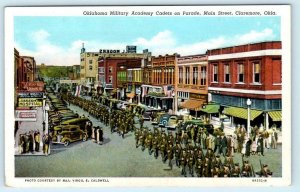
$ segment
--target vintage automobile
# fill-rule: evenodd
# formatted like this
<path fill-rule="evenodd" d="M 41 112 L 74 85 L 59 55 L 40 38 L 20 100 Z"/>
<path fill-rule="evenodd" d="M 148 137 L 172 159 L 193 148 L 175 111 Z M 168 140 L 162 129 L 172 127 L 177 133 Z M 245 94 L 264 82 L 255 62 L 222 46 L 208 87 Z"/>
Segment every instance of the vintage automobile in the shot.
<path fill-rule="evenodd" d="M 171 114 L 168 120 L 167 125 L 164 126 L 168 129 L 171 129 L 175 130 L 177 127 L 178 123 L 183 121 L 183 120 L 182 116 L 172 115 Z"/>
<path fill-rule="evenodd" d="M 75 118 L 68 120 L 62 122 L 61 125 L 76 125 L 80 126 L 80 129 L 83 130 L 85 129 L 85 126 L 87 122 L 91 122 L 92 123 L 88 118 L 84 117 L 79 117 L 81 118 Z"/>
<path fill-rule="evenodd" d="M 64 146 L 68 146 L 71 143 L 77 141 L 86 141 L 87 139 L 87 133 L 81 130 L 79 126 L 77 125 L 60 125 L 62 126 L 57 126 L 55 127 L 53 132 L 52 143 L 55 144 L 64 144 Z"/>

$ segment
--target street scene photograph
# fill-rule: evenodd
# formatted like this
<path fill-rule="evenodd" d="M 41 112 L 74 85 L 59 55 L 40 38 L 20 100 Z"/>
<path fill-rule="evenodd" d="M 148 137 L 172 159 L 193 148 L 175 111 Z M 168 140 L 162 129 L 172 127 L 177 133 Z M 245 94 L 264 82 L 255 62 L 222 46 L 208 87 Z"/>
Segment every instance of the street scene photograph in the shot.
<path fill-rule="evenodd" d="M 120 11 L 110 7 L 110 11 L 95 11 L 91 9 L 83 9 L 83 16 L 13 16 L 14 62 L 14 99 L 14 131 L 14 178 L 86 177 L 106 177 L 211 178 L 252 178 L 252 181 L 266 182 L 268 178 L 281 178 L 284 174 L 283 146 L 287 141 L 284 137 L 284 132 L 291 127 L 283 127 L 283 68 L 291 63 L 283 62 L 282 20 L 280 16 L 270 16 L 266 11 L 260 15 L 239 11 L 244 14 L 236 17 L 237 12 L 226 12 L 227 16 L 214 15 L 213 11 L 208 11 L 212 16 L 205 16 L 206 11 L 190 12 L 184 7 L 178 12 L 159 11 L 149 12 L 137 9 L 132 16 L 132 11 Z M 183 12 L 187 17 L 175 15 Z"/>

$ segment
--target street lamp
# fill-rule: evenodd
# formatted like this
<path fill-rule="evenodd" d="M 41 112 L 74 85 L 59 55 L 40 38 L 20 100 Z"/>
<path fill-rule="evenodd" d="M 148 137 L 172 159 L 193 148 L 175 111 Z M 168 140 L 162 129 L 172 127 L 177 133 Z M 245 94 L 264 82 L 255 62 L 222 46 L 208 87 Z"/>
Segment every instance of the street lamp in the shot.
<path fill-rule="evenodd" d="M 173 100 L 173 114 L 175 114 L 175 94 L 173 90 L 172 94 Z"/>
<path fill-rule="evenodd" d="M 252 103 L 250 99 L 248 98 L 246 103 L 247 105 L 248 114 L 247 121 L 247 129 L 248 137 L 249 137 L 251 132 L 250 127 L 250 117 L 251 119 L 250 112 L 250 107 Z"/>

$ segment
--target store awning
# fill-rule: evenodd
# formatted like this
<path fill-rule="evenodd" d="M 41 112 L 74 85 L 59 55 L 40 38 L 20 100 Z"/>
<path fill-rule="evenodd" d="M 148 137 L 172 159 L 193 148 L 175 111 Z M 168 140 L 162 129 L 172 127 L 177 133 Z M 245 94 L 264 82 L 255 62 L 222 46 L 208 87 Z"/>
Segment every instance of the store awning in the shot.
<path fill-rule="evenodd" d="M 183 103 L 182 103 L 181 107 L 184 108 L 186 108 L 192 110 L 199 111 L 201 108 L 204 102 L 205 101 L 197 100 L 190 99 L 188 100 Z"/>
<path fill-rule="evenodd" d="M 133 98 L 135 95 L 135 93 L 131 92 L 132 93 L 128 93 L 127 96 L 129 98 Z"/>
<path fill-rule="evenodd" d="M 214 104 L 210 104 L 203 106 L 204 107 L 200 110 L 202 111 L 209 114 L 215 113 L 219 113 L 219 111 L 220 105 Z"/>
<path fill-rule="evenodd" d="M 282 121 L 282 112 L 280 111 L 272 111 L 268 112 L 268 113 L 274 122 L 275 121 Z"/>
<path fill-rule="evenodd" d="M 240 118 L 245 119 L 249 118 L 248 117 L 248 110 L 244 108 L 232 107 L 227 107 L 229 108 L 225 108 L 223 112 L 224 114 Z M 250 112 L 250 119 L 253 120 L 264 112 L 257 110 L 255 110 L 251 109 Z"/>

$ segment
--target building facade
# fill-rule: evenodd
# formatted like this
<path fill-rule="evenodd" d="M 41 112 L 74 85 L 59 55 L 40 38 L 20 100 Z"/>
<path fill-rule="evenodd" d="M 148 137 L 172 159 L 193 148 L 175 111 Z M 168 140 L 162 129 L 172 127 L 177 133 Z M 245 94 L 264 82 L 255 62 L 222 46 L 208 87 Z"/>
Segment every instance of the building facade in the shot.
<path fill-rule="evenodd" d="M 135 59 L 142 59 L 142 66 L 146 64 L 151 61 L 151 53 L 146 50 L 143 51 L 143 53 L 137 53 L 132 49 L 128 49 L 134 47 L 136 51 L 136 46 L 129 46 L 127 51 L 105 49 L 100 49 L 99 52 L 86 52 L 84 46 L 83 46 L 81 50 L 80 57 L 80 76 L 81 80 L 85 82 L 84 84 L 90 91 L 92 88 L 103 87 L 111 89 L 111 88 L 116 87 L 116 79 L 117 73 L 112 71 L 110 72 L 108 68 L 104 69 L 104 64 L 106 68 L 106 60 L 112 58 L 117 58 L 120 60 L 116 62 L 122 62 L 122 60 L 130 59 L 134 58 Z M 116 64 L 112 64 L 111 63 L 112 67 L 116 67 Z M 99 79 L 100 76 L 103 79 Z"/>
<path fill-rule="evenodd" d="M 210 50 L 207 50 L 209 66 L 208 70 L 209 74 L 208 79 L 208 90 L 211 95 L 212 101 L 220 104 L 222 112 L 230 117 L 232 124 L 240 124 L 245 125 L 248 118 L 247 108 L 251 108 L 251 126 L 263 126 L 267 129 L 274 124 L 281 125 L 281 109 L 282 105 L 281 94 L 281 71 L 282 67 L 281 58 L 281 41 L 274 41 L 272 42 L 265 42 L 236 46 Z"/>
<path fill-rule="evenodd" d="M 177 79 L 176 88 L 176 94 L 178 98 L 178 104 L 183 110 L 184 113 L 186 108 L 191 115 L 197 115 L 197 112 L 201 110 L 203 104 L 207 104 L 208 88 L 207 73 L 208 61 L 206 55 L 193 55 L 180 57 L 177 60 L 178 75 L 176 75 Z"/>
<path fill-rule="evenodd" d="M 152 61 L 151 65 L 144 68 L 143 80 L 145 80 L 142 86 L 142 93 L 143 103 L 148 106 L 153 108 L 170 110 L 177 111 L 177 104 L 175 104 L 176 100 L 175 90 L 176 72 L 177 58 L 180 55 L 176 54 L 170 55 L 166 55 L 164 56 L 160 55 L 156 57 L 152 57 Z"/>

